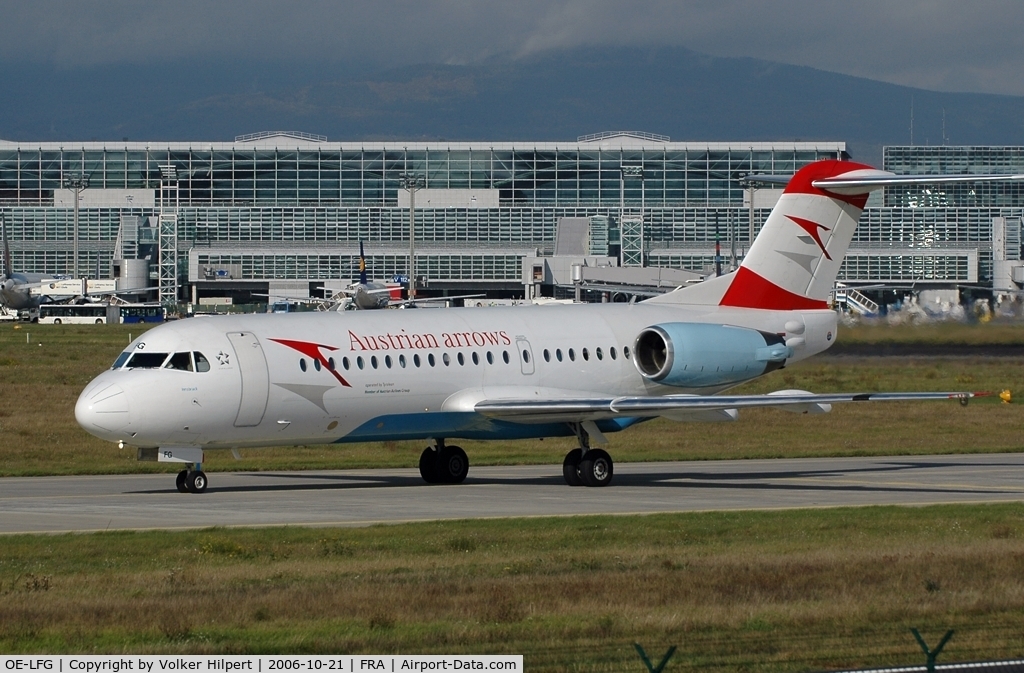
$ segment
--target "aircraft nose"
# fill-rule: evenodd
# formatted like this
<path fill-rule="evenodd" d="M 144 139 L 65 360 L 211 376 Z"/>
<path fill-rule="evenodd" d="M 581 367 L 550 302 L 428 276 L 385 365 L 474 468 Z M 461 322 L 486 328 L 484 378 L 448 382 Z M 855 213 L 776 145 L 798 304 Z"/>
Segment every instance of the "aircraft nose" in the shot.
<path fill-rule="evenodd" d="M 112 440 L 119 438 L 114 435 L 130 424 L 130 418 L 128 397 L 119 385 L 100 381 L 88 386 L 81 394 L 76 404 L 75 411 L 76 420 L 83 429 L 100 438 Z"/>

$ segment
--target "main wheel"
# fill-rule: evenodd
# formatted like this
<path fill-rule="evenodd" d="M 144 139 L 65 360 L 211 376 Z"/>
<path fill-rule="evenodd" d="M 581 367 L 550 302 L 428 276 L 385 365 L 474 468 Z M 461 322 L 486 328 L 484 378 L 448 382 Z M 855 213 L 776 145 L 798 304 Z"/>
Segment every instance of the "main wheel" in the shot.
<path fill-rule="evenodd" d="M 62 322 L 60 318 L 55 318 L 53 324 L 62 324 Z"/>
<path fill-rule="evenodd" d="M 579 466 L 579 476 L 587 486 L 596 487 L 607 486 L 611 481 L 613 474 L 613 461 L 608 453 L 600 449 L 589 449 L 583 457 Z"/>
<path fill-rule="evenodd" d="M 433 447 L 427 447 L 421 454 L 419 462 L 419 471 L 424 481 L 431 484 L 440 482 L 437 473 L 438 453 Z"/>
<path fill-rule="evenodd" d="M 456 484 L 462 483 L 468 474 L 469 464 L 468 457 L 462 448 L 455 446 L 447 446 L 440 450 L 435 470 L 438 480 L 442 483 Z"/>
<path fill-rule="evenodd" d="M 579 473 L 580 464 L 583 454 L 579 447 L 568 452 L 563 462 L 563 476 L 566 482 L 570 486 L 580 486 L 584 485 Z"/>
<path fill-rule="evenodd" d="M 101 319 L 96 319 L 95 322 L 95 324 L 103 324 L 104 321 Z"/>
<path fill-rule="evenodd" d="M 187 487 L 190 492 L 197 494 L 205 492 L 208 482 L 205 473 L 201 471 L 193 471 L 189 472 L 186 478 Z"/>
<path fill-rule="evenodd" d="M 189 486 L 188 488 L 187 482 L 188 470 L 182 470 L 177 474 L 176 479 L 176 485 L 178 492 L 185 493 L 189 491 Z"/>

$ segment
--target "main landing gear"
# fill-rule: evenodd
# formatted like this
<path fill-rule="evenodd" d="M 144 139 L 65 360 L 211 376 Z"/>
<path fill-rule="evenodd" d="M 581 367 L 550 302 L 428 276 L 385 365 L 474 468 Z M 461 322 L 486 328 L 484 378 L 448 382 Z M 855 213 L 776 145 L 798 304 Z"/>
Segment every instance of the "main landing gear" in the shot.
<path fill-rule="evenodd" d="M 176 486 L 178 491 L 184 493 L 189 492 L 197 494 L 205 492 L 207 488 L 208 482 L 207 477 L 201 469 L 201 465 L 197 463 L 193 467 L 193 469 L 183 470 L 178 473 L 176 479 Z"/>
<path fill-rule="evenodd" d="M 596 426 L 591 423 L 569 423 L 580 442 L 580 448 L 572 449 L 566 456 L 563 462 L 563 476 L 568 486 L 582 486 L 601 487 L 610 484 L 614 471 L 613 460 L 607 452 L 598 448 L 590 448 L 590 434 L 595 431 L 599 436 Z M 590 433 L 583 425 L 592 425 Z"/>
<path fill-rule="evenodd" d="M 438 439 L 435 446 L 425 448 L 420 457 L 419 468 L 422 478 L 428 483 L 457 484 L 463 482 L 468 473 L 469 465 L 468 458 L 464 450 L 456 446 L 446 446 L 443 439 Z"/>

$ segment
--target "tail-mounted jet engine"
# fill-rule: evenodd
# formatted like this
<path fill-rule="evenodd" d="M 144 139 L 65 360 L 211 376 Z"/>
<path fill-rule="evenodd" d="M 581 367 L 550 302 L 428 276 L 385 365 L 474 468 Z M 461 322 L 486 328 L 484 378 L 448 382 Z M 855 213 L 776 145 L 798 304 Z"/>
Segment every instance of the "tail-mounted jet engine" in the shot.
<path fill-rule="evenodd" d="M 693 323 L 664 323 L 644 328 L 637 337 L 634 346 L 634 361 L 641 374 L 650 381 L 670 386 L 697 388 L 736 384 L 783 367 L 787 358 L 793 355 L 792 349 L 786 346 L 782 336 L 747 328 L 724 325 Z"/>

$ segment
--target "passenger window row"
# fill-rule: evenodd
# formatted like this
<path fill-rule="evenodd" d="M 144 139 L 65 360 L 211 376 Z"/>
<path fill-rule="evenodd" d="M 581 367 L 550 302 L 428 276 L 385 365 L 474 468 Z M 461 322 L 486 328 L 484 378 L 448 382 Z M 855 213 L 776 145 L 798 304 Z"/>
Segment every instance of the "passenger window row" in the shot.
<path fill-rule="evenodd" d="M 341 357 L 341 365 L 344 370 L 350 370 L 353 366 L 359 370 L 365 369 L 368 363 L 373 370 L 382 366 L 388 369 L 395 367 L 406 368 L 410 361 L 405 354 L 400 354 L 395 358 L 386 354 L 380 359 L 375 355 L 369 356 L 368 360 L 361 356 Z M 433 353 L 428 353 L 424 359 L 418 353 L 411 356 L 412 366 L 419 368 L 425 363 L 430 367 L 437 367 L 438 361 Z M 605 351 L 599 346 L 592 352 L 584 346 L 579 354 L 583 361 L 589 361 L 593 355 L 599 362 L 605 359 Z M 497 359 L 491 351 L 485 351 L 483 358 L 487 364 L 493 365 Z M 475 351 L 468 354 L 473 365 L 478 365 L 482 362 L 479 353 Z M 440 361 L 445 366 L 451 366 L 452 360 L 449 353 L 441 353 Z M 467 361 L 464 352 L 457 352 L 455 358 L 460 366 L 465 366 Z M 565 355 L 571 363 L 578 358 L 575 349 L 568 348 Z M 307 372 L 310 368 L 306 358 L 299 358 L 299 367 L 302 372 Z M 610 347 L 606 355 L 612 360 L 618 360 L 618 353 L 615 347 Z M 325 361 L 329 370 L 336 371 L 336 360 L 331 356 Z M 510 364 L 511 360 L 508 350 L 501 352 L 501 360 L 505 365 Z M 560 348 L 554 350 L 554 357 L 557 362 L 564 362 L 563 352 Z M 312 359 L 312 369 L 318 372 L 323 368 L 320 359 Z M 551 362 L 551 353 L 549 349 L 543 349 L 544 362 Z M 622 356 L 628 360 L 630 356 L 629 346 L 622 347 Z M 524 350 L 521 356 L 525 362 L 530 362 L 530 351 Z"/>

